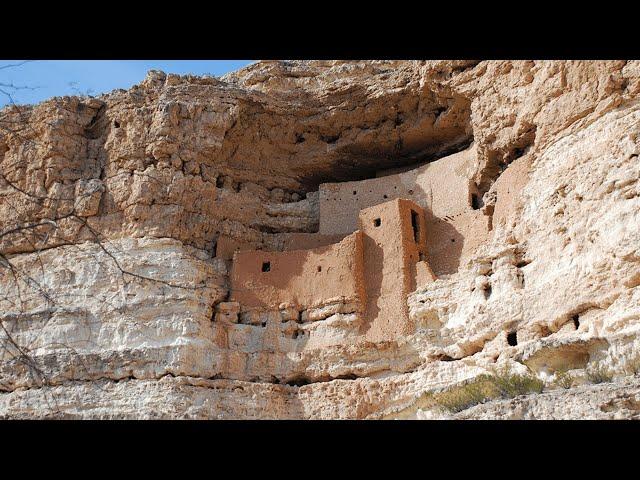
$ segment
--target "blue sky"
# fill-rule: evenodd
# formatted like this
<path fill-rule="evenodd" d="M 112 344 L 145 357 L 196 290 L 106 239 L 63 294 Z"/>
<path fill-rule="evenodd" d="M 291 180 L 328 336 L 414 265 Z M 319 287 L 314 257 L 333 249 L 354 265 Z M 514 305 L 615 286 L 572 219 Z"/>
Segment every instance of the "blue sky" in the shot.
<path fill-rule="evenodd" d="M 155 69 L 178 74 L 207 74 L 219 76 L 252 63 L 250 60 L 42 60 L 30 61 L 21 65 L 8 68 L 2 68 L 7 65 L 20 64 L 21 60 L 0 60 L 0 90 L 9 91 L 17 104 L 37 103 L 53 96 L 73 95 L 78 93 L 96 95 L 118 88 L 126 89 L 143 80 L 148 70 Z M 0 92 L 0 107 L 10 103 L 9 98 Z M 7 89 L 7 84 L 30 88 L 17 90 Z"/>

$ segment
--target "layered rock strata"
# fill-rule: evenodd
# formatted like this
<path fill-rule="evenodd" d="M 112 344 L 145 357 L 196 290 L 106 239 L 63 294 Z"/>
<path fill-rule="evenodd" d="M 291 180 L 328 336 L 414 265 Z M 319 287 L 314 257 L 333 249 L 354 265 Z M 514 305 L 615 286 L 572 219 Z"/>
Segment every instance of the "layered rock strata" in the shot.
<path fill-rule="evenodd" d="M 33 106 L 9 106 L 0 111 L 0 318 L 3 350 L 0 356 L 0 417 L 15 418 L 637 418 L 639 409 L 640 329 L 640 63 L 633 61 L 472 61 L 288 62 L 259 62 L 222 78 L 180 76 L 151 72 L 141 84 L 94 98 L 62 97 Z M 366 185 L 394 174 L 406 178 L 426 168 L 446 185 L 449 169 L 464 156 L 460 187 L 441 197 L 417 191 L 415 199 L 427 210 L 428 261 L 434 277 L 424 275 L 406 301 L 411 330 L 381 339 L 368 337 L 360 306 L 340 297 L 304 307 L 284 302 L 250 312 L 230 296 L 234 259 L 244 250 L 280 253 L 337 244 L 356 227 L 323 230 L 323 184 Z M 491 398 L 457 412 L 448 411 L 436 399 L 502 367 L 543 381 L 544 391 L 509 399 Z"/>

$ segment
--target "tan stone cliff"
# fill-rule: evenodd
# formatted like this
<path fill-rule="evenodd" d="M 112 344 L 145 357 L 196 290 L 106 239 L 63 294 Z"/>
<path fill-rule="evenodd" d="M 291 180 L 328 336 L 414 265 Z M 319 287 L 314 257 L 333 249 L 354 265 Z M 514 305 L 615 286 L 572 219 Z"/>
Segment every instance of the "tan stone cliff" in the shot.
<path fill-rule="evenodd" d="M 58 97 L 34 106 L 5 107 L 0 117 L 0 418 L 640 418 L 640 117 L 640 61 L 271 61 L 260 62 L 218 79 L 149 72 L 142 84 L 95 98 Z M 464 404 L 476 385 L 503 369 L 540 386 L 519 395 L 500 394 Z M 406 200 L 421 217 L 413 223 L 417 248 L 411 245 L 410 208 L 396 210 L 403 220 L 388 231 L 386 211 Z M 402 240 L 394 244 L 387 233 L 407 228 Z M 280 258 L 288 262 L 285 277 L 276 277 Z"/>

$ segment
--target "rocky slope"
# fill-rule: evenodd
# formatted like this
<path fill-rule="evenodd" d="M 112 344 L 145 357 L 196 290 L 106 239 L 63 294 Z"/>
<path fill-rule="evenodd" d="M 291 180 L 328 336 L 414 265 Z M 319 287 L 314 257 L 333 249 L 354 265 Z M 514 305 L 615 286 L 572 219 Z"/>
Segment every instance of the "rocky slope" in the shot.
<path fill-rule="evenodd" d="M 478 61 L 282 62 L 259 62 L 220 79 L 150 73 L 140 85 L 96 98 L 57 97 L 35 106 L 7 107 L 0 112 L 0 318 L 3 349 L 0 358 L 0 417 L 14 418 L 636 418 L 640 409 L 640 338 L 640 62 Z M 491 218 L 492 234 L 453 273 L 421 286 L 407 299 L 416 332 L 391 342 L 337 342 L 349 317 L 338 312 L 328 321 L 311 324 L 303 339 L 291 339 L 281 318 L 263 318 L 264 324 L 225 325 L 223 305 L 228 294 L 229 261 L 216 256 L 216 241 L 222 234 L 267 249 L 281 249 L 281 233 L 318 231 L 318 183 L 368 178 L 381 169 L 408 166 L 442 157 L 470 146 L 477 152 L 476 183 L 483 213 Z M 473 382 L 505 370 L 543 384 L 532 389 L 473 398 Z M 456 401 L 443 402 L 446 392 Z"/>

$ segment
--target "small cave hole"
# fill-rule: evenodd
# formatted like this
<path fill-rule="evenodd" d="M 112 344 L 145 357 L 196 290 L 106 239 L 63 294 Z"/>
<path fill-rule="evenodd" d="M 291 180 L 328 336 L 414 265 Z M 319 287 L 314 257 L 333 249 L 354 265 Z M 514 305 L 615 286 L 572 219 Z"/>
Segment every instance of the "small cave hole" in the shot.
<path fill-rule="evenodd" d="M 271 268 L 270 262 L 267 261 L 262 263 L 262 272 L 269 272 Z"/>
<path fill-rule="evenodd" d="M 481 208 L 481 205 L 480 200 L 477 194 L 473 193 L 471 197 L 471 205 L 473 210 L 477 210 Z"/>
<path fill-rule="evenodd" d="M 322 270 L 322 266 L 318 265 L 320 266 L 317 266 L 317 272 L 321 272 Z"/>
<path fill-rule="evenodd" d="M 408 192 L 410 195 L 414 195 L 412 194 L 414 193 L 412 189 L 408 190 Z"/>
<path fill-rule="evenodd" d="M 263 321 L 261 324 L 262 327 L 266 327 L 267 323 L 266 321 Z"/>
<path fill-rule="evenodd" d="M 388 197 L 388 195 L 384 194 L 383 197 L 385 199 L 389 198 Z"/>
<path fill-rule="evenodd" d="M 352 193 L 354 194 L 352 195 L 356 195 L 357 193 L 358 192 L 354 190 Z"/>
<path fill-rule="evenodd" d="M 380 227 L 381 225 L 381 220 L 380 218 L 376 218 L 373 223 L 375 227 Z"/>
<path fill-rule="evenodd" d="M 526 150 L 526 147 L 522 147 L 520 148 L 516 148 L 512 151 L 511 155 L 511 159 L 514 160 L 519 158 L 523 156 Z"/>
<path fill-rule="evenodd" d="M 305 142 L 305 139 L 303 135 L 301 134 L 296 134 L 295 139 L 295 143 L 298 144 Z"/>
<path fill-rule="evenodd" d="M 120 128 L 120 122 L 119 122 L 116 120 L 114 120 L 114 128 Z"/>
<path fill-rule="evenodd" d="M 572 320 L 575 328 L 576 330 L 578 329 L 580 325 L 579 314 L 576 314 L 572 316 Z"/>
<path fill-rule="evenodd" d="M 507 341 L 509 346 L 515 346 L 518 344 L 517 339 L 517 332 L 515 331 L 508 333 L 507 337 Z"/>
<path fill-rule="evenodd" d="M 455 239 L 453 237 L 451 240 L 452 243 L 455 243 Z"/>

